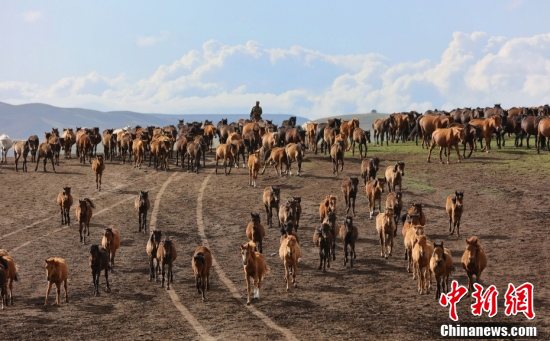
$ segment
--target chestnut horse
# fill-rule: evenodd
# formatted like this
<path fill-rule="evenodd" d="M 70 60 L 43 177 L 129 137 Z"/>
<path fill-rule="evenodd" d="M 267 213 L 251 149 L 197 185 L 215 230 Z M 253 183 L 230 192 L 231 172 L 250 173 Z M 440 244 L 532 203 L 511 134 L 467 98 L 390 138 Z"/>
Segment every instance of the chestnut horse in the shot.
<path fill-rule="evenodd" d="M 255 243 L 250 241 L 241 245 L 241 252 L 243 268 L 247 285 L 247 305 L 249 305 L 251 301 L 251 283 L 254 287 L 254 298 L 259 300 L 260 294 L 261 282 L 267 274 L 269 274 L 270 270 L 262 255 L 255 251 Z"/>
<path fill-rule="evenodd" d="M 294 235 L 288 235 L 282 242 L 280 246 L 279 253 L 281 260 L 283 260 L 285 269 L 286 289 L 288 292 L 290 281 L 290 274 L 292 274 L 292 282 L 295 288 L 297 287 L 296 275 L 297 275 L 298 260 L 301 255 L 301 250 L 299 245 Z"/>
<path fill-rule="evenodd" d="M 465 132 L 464 128 L 456 127 L 447 128 L 438 129 L 432 133 L 432 142 L 427 160 L 427 162 L 430 162 L 431 155 L 432 151 L 436 144 L 440 146 L 439 152 L 440 162 L 443 163 L 442 156 L 443 148 L 445 148 L 447 152 L 447 164 L 449 164 L 449 159 L 452 145 L 456 150 L 458 157 L 458 162 L 461 162 L 460 158 L 460 154 L 458 144 L 460 142 L 465 142 Z"/>

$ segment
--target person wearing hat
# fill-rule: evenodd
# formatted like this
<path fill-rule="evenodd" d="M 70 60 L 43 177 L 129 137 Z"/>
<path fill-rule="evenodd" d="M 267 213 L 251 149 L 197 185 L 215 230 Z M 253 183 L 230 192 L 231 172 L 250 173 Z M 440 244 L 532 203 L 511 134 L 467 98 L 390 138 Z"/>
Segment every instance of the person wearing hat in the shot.
<path fill-rule="evenodd" d="M 252 108 L 250 114 L 250 118 L 252 121 L 256 121 L 256 122 L 262 119 L 262 109 L 259 104 L 261 102 L 257 101 L 256 100 L 256 105 L 253 107 Z"/>

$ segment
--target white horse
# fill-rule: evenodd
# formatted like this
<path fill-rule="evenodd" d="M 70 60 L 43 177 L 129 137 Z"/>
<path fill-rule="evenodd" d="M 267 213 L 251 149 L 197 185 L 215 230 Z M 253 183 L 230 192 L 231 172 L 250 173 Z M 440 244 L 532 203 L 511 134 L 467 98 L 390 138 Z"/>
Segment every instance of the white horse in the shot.
<path fill-rule="evenodd" d="M 130 130 L 131 130 L 132 126 L 130 125 L 127 126 L 123 128 L 119 128 L 112 131 L 114 132 L 111 134 L 118 135 L 119 132 L 126 132 Z"/>
<path fill-rule="evenodd" d="M 9 149 L 13 146 L 13 142 L 9 136 L 5 134 L 1 134 L 3 135 L 0 135 L 0 146 L 1 158 L 0 163 L 7 163 L 7 153 Z"/>

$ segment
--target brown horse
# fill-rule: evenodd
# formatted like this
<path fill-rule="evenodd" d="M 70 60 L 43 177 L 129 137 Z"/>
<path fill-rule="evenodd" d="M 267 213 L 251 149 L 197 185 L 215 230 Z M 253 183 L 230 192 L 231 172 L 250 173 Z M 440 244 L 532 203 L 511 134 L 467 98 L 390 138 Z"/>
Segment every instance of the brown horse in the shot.
<path fill-rule="evenodd" d="M 422 136 L 422 148 L 424 148 L 424 144 L 428 148 L 428 138 L 432 137 L 432 134 L 438 129 L 446 128 L 454 122 L 454 118 L 443 115 L 421 115 L 417 122 Z"/>
<path fill-rule="evenodd" d="M 329 225 L 324 222 L 321 226 L 314 230 L 313 237 L 313 242 L 315 246 L 319 248 L 319 254 L 320 262 L 318 270 L 323 270 L 323 272 L 326 272 L 326 268 L 330 268 L 331 252 L 334 237 L 332 233 Z"/>
<path fill-rule="evenodd" d="M 399 191 L 402 191 L 402 179 L 404 175 L 405 162 L 399 161 L 393 166 L 387 166 L 385 173 L 385 177 L 388 187 L 388 192 L 395 192 L 397 184 L 399 186 Z"/>
<path fill-rule="evenodd" d="M 60 287 L 62 282 L 64 284 L 65 298 L 65 302 L 69 303 L 68 302 L 68 288 L 67 284 L 68 274 L 68 267 L 64 259 L 55 257 L 52 257 L 45 260 L 46 264 L 46 271 L 48 284 L 46 296 L 44 305 L 48 305 L 48 299 L 51 289 L 53 283 L 57 286 L 56 295 L 55 305 L 59 305 L 60 301 L 60 297 L 61 291 Z"/>
<path fill-rule="evenodd" d="M 337 196 L 331 195 L 327 195 L 325 199 L 322 200 L 320 204 L 319 209 L 320 222 L 323 222 L 326 217 L 327 217 L 328 213 L 332 211 L 336 213 L 336 206 L 338 198 Z"/>
<path fill-rule="evenodd" d="M 157 257 L 157 251 L 160 244 L 161 243 L 162 233 L 160 230 L 153 230 L 147 242 L 146 249 L 148 256 L 149 263 L 150 269 L 150 282 L 154 277 L 156 282 L 157 282 L 159 270 L 160 270 L 160 261 Z M 156 268 L 154 263 L 156 259 Z"/>
<path fill-rule="evenodd" d="M 280 147 L 276 147 L 266 151 L 264 157 L 264 167 L 261 173 L 263 175 L 265 172 L 266 167 L 272 160 L 275 167 L 276 174 L 281 177 L 283 173 L 283 164 L 286 166 L 285 173 L 288 174 L 289 165 L 288 158 L 284 148 Z M 278 167 L 281 167 L 279 172 Z"/>
<path fill-rule="evenodd" d="M 297 143 L 288 143 L 285 147 L 286 155 L 287 153 L 289 175 L 292 175 L 291 167 L 292 165 L 292 161 L 296 161 L 298 165 L 298 176 L 302 175 L 301 174 L 301 168 L 304 154 L 304 150 L 305 148 L 303 144 L 299 142 Z"/>
<path fill-rule="evenodd" d="M 37 135 L 33 135 L 28 138 L 28 139 L 31 156 L 31 162 L 36 162 L 36 154 L 39 148 L 39 139 Z"/>
<path fill-rule="evenodd" d="M 38 149 L 38 157 L 36 163 L 35 171 L 37 171 L 39 163 L 41 158 L 43 158 L 43 166 L 44 172 L 47 172 L 46 167 L 47 160 L 50 159 L 51 161 L 52 167 L 54 172 L 56 172 L 55 168 L 54 159 L 54 154 L 52 148 L 52 146 L 47 142 L 43 143 L 41 143 Z"/>
<path fill-rule="evenodd" d="M 412 252 L 412 257 L 416 273 L 418 274 L 418 290 L 421 295 L 425 292 L 428 293 L 431 285 L 431 281 L 432 275 L 430 269 L 430 260 L 434 249 L 433 244 L 429 241 L 425 235 L 416 235 L 416 243 L 413 247 Z M 414 278 L 414 272 L 413 275 Z"/>
<path fill-rule="evenodd" d="M 450 274 L 454 269 L 452 255 L 449 249 L 443 247 L 443 241 L 439 245 L 434 242 L 434 250 L 432 256 L 430 260 L 430 271 L 434 274 L 437 286 L 435 297 L 437 301 L 440 298 L 442 289 L 446 294 L 450 289 Z"/>
<path fill-rule="evenodd" d="M 343 171 L 344 163 L 344 155 L 345 151 L 344 144 L 342 140 L 339 140 L 334 143 L 331 147 L 330 152 L 331 159 L 333 164 L 333 173 L 337 175 L 338 175 L 338 166 L 340 163 L 340 171 Z"/>
<path fill-rule="evenodd" d="M 308 144 L 308 147 L 310 151 L 314 151 L 315 150 L 316 140 L 316 134 L 318 123 L 314 122 L 311 122 L 307 124 L 306 132 Z"/>
<path fill-rule="evenodd" d="M 63 225 L 68 224 L 66 225 L 70 226 L 70 207 L 72 206 L 73 202 L 73 198 L 71 194 L 71 188 L 69 187 L 64 187 L 62 191 L 58 193 L 57 202 L 57 203 L 60 207 L 61 211 L 61 224 Z"/>
<path fill-rule="evenodd" d="M 367 159 L 366 158 L 362 160 L 361 165 L 361 175 L 364 181 L 364 185 L 366 185 L 367 181 L 371 180 L 372 179 L 376 179 L 376 175 L 379 168 L 379 162 L 380 162 L 378 157 Z"/>
<path fill-rule="evenodd" d="M 65 154 L 65 158 L 72 158 L 71 153 L 72 147 L 76 142 L 76 135 L 71 127 L 67 129 L 63 129 L 62 137 L 64 141 L 64 146 L 63 146 Z"/>
<path fill-rule="evenodd" d="M 301 256 L 301 250 L 299 245 L 294 235 L 288 235 L 282 242 L 280 246 L 279 253 L 280 258 L 284 262 L 286 285 L 286 290 L 289 291 L 290 279 L 290 274 L 292 274 L 292 282 L 295 288 L 297 287 L 297 282 L 296 278 L 297 274 L 298 260 Z"/>
<path fill-rule="evenodd" d="M 27 158 L 30 150 L 29 143 L 28 141 L 24 140 L 16 140 L 18 141 L 14 141 L 13 146 L 14 156 L 15 158 L 16 172 L 18 172 L 18 162 L 21 156 L 23 157 L 23 164 L 22 168 L 23 172 L 27 172 Z"/>
<path fill-rule="evenodd" d="M 89 225 L 91 218 L 93 214 L 92 208 L 96 208 L 93 203 L 89 198 L 84 198 L 83 200 L 79 200 L 79 204 L 76 208 L 76 214 L 78 223 L 79 221 L 79 226 L 80 242 L 85 243 L 85 239 L 86 235 L 89 236 Z"/>
<path fill-rule="evenodd" d="M 379 206 L 379 212 L 381 212 L 381 198 L 384 191 L 384 186 L 387 181 L 383 178 L 377 178 L 379 179 L 370 180 L 368 181 L 366 187 L 365 185 L 366 190 L 366 194 L 368 199 L 369 204 L 370 218 L 372 219 L 374 212 L 375 205 L 375 201 L 378 200 Z"/>
<path fill-rule="evenodd" d="M 199 246 L 195 251 L 192 258 L 191 263 L 194 274 L 196 287 L 199 294 L 202 294 L 202 301 L 205 302 L 205 291 L 209 289 L 209 280 L 210 270 L 212 266 L 212 256 L 211 252 L 208 248 L 204 246 Z"/>
<path fill-rule="evenodd" d="M 280 189 L 279 187 L 269 186 L 264 189 L 263 196 L 263 204 L 264 204 L 267 216 L 267 222 L 270 228 L 272 226 L 273 215 L 272 210 L 275 209 L 277 218 L 279 215 Z M 280 220 L 279 222 L 279 228 L 281 227 Z"/>
<path fill-rule="evenodd" d="M 102 174 L 105 169 L 104 156 L 102 155 L 97 155 L 93 162 L 92 167 L 96 177 L 96 189 L 98 189 L 98 191 L 101 191 L 101 186 Z"/>
<path fill-rule="evenodd" d="M 265 230 L 264 226 L 260 223 L 260 215 L 257 213 L 251 213 L 251 220 L 248 224 L 246 228 L 246 235 L 249 240 L 255 244 L 259 246 L 259 252 L 263 254 L 262 242 L 265 236 Z"/>
<path fill-rule="evenodd" d="M 206 139 L 207 144 L 210 152 L 212 151 L 213 144 L 213 140 L 216 135 L 216 128 L 212 125 L 208 125 L 204 126 L 204 136 Z"/>
<path fill-rule="evenodd" d="M 255 187 L 256 187 L 256 183 L 258 175 L 261 165 L 260 150 L 256 150 L 254 153 L 250 154 L 248 159 L 249 177 L 249 185 Z"/>
<path fill-rule="evenodd" d="M 351 146 L 352 150 L 352 155 L 354 155 L 355 149 L 355 144 L 358 143 L 360 156 L 361 158 L 365 157 L 366 159 L 367 155 L 367 142 L 371 144 L 370 134 L 370 130 L 366 131 L 362 130 L 362 129 L 358 127 L 354 129 L 353 133 Z M 363 145 L 364 147 L 364 157 L 363 154 Z"/>
<path fill-rule="evenodd" d="M 455 228 L 457 229 L 457 236 L 459 236 L 460 226 L 460 222 L 463 211 L 463 198 L 464 194 L 463 191 L 455 191 L 454 195 L 448 195 L 446 202 L 446 211 L 449 217 L 449 232 L 451 235 L 454 234 Z"/>
<path fill-rule="evenodd" d="M 170 283 L 173 283 L 173 274 L 172 269 L 173 263 L 177 257 L 177 253 L 173 241 L 166 239 L 158 244 L 156 260 L 160 262 L 160 268 L 162 275 L 161 287 L 164 287 L 165 275 L 167 279 L 167 290 L 171 289 L 170 288 Z"/>
<path fill-rule="evenodd" d="M 4 310 L 4 305 L 8 306 L 8 298 L 6 286 L 7 282 L 8 263 L 7 262 L 3 257 L 4 256 L 0 255 L 0 298 L 2 302 L 1 305 L 1 309 Z"/>
<path fill-rule="evenodd" d="M 247 305 L 249 305 L 251 301 L 251 278 L 254 286 L 254 298 L 259 300 L 260 294 L 261 282 L 267 274 L 269 274 L 270 270 L 263 257 L 261 254 L 255 251 L 255 244 L 252 242 L 248 242 L 241 245 L 241 252 L 243 267 L 244 270 L 248 296 L 247 301 Z"/>
<path fill-rule="evenodd" d="M 376 229 L 379 236 L 380 241 L 381 257 L 385 257 L 385 259 L 388 259 L 388 256 L 391 256 L 393 248 L 393 238 L 396 230 L 396 226 L 394 218 L 394 208 L 386 206 L 385 211 L 377 216 L 376 221 Z"/>
<path fill-rule="evenodd" d="M 491 148 L 490 144 L 492 136 L 495 131 L 499 131 L 503 129 L 501 122 L 501 117 L 497 115 L 489 118 L 474 119 L 469 122 L 471 125 L 481 130 L 481 135 L 485 140 L 486 144 L 482 151 L 486 150 L 487 154 Z"/>
<path fill-rule="evenodd" d="M 113 270 L 114 266 L 114 260 L 117 250 L 120 246 L 120 233 L 116 228 L 112 227 L 108 227 L 104 229 L 104 233 L 101 244 L 102 247 L 107 250 L 109 256 L 111 271 Z"/>
<path fill-rule="evenodd" d="M 358 237 L 358 232 L 357 228 L 353 223 L 353 219 L 350 215 L 345 218 L 344 224 L 340 227 L 339 231 L 339 235 L 342 240 L 344 244 L 344 256 L 343 265 L 346 266 L 348 259 L 348 248 L 349 250 L 349 257 L 350 267 L 353 268 L 353 261 L 356 257 L 355 246 L 356 241 Z"/>
<path fill-rule="evenodd" d="M 132 167 L 140 169 L 143 162 L 145 152 L 146 144 L 144 140 L 141 139 L 137 139 L 133 141 L 132 148 L 134 156 L 134 166 Z"/>
<path fill-rule="evenodd" d="M 388 146 L 389 135 L 391 128 L 395 126 L 395 122 L 394 117 L 391 116 L 385 119 L 378 119 L 374 121 L 372 125 L 373 129 L 375 142 L 375 146 L 381 145 L 383 145 L 384 139 L 384 135 L 386 135 L 386 145 Z"/>
<path fill-rule="evenodd" d="M 465 141 L 465 129 L 458 127 L 453 127 L 449 128 L 438 129 L 432 133 L 432 142 L 427 160 L 427 162 L 430 162 L 431 155 L 432 151 L 436 144 L 440 146 L 439 152 L 440 162 L 443 163 L 442 156 L 443 148 L 445 148 L 447 153 L 447 164 L 449 164 L 449 159 L 451 151 L 451 147 L 455 147 L 458 157 L 458 162 L 461 163 L 459 148 L 457 143 Z"/>
<path fill-rule="evenodd" d="M 355 216 L 355 204 L 357 192 L 358 185 L 359 181 L 357 177 L 347 177 L 342 180 L 341 186 L 341 190 L 343 194 L 345 201 L 347 210 L 345 214 L 349 214 L 351 208 L 354 216 Z"/>
<path fill-rule="evenodd" d="M 537 149 L 537 153 L 540 154 L 540 148 L 542 144 L 544 149 L 544 145 L 543 144 L 545 140 L 546 142 L 548 147 L 548 151 L 550 151 L 550 118 L 546 117 L 539 121 L 538 128 L 538 138 Z"/>
<path fill-rule="evenodd" d="M 6 250 L 0 249 L 0 255 L 5 263 L 4 265 L 5 281 L 4 286 L 1 288 L 4 289 L 4 294 L 6 305 L 10 304 L 13 305 L 13 282 L 18 280 L 18 276 L 17 272 L 18 268 L 14 260 L 8 253 Z M 8 301 L 8 290 L 9 292 L 9 304 Z"/>
<path fill-rule="evenodd" d="M 237 147 L 234 143 L 230 143 L 224 144 L 220 144 L 216 149 L 215 162 L 216 160 L 215 174 L 217 174 L 218 163 L 220 159 L 223 159 L 224 171 L 225 175 L 230 174 L 232 165 L 233 165 L 235 157 L 237 153 Z M 226 169 L 229 168 L 229 171 Z"/>
<path fill-rule="evenodd" d="M 474 283 L 479 281 L 481 274 L 487 265 L 487 258 L 483 248 L 479 242 L 477 236 L 473 236 L 466 240 L 466 249 L 462 256 L 461 262 L 463 267 L 467 273 L 468 277 L 468 289 L 470 293 L 474 290 L 473 285 Z M 473 276 L 476 275 L 476 281 L 474 282 Z"/>
<path fill-rule="evenodd" d="M 94 296 L 99 296 L 99 278 L 102 270 L 105 272 L 106 286 L 106 292 L 109 293 L 111 292 L 108 278 L 108 273 L 111 268 L 109 261 L 109 252 L 104 248 L 96 244 L 90 245 L 90 267 L 91 267 L 94 286 Z"/>

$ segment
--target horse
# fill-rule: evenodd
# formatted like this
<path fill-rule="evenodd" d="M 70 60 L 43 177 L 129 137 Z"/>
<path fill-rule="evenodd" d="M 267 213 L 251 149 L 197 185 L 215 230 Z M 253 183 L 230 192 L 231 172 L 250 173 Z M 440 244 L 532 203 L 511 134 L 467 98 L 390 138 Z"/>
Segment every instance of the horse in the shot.
<path fill-rule="evenodd" d="M 76 134 L 74 133 L 72 128 L 65 129 L 64 127 L 62 135 L 62 139 L 64 140 L 64 144 L 63 146 L 65 154 L 65 158 L 68 159 L 72 158 L 71 153 L 72 147 L 76 142 Z"/>
<path fill-rule="evenodd" d="M 109 261 L 109 252 L 104 248 L 96 244 L 90 245 L 90 266 L 91 268 L 94 286 L 94 296 L 99 296 L 99 278 L 101 273 L 104 269 L 105 274 L 106 286 L 106 292 L 109 293 L 111 292 L 108 278 L 108 273 L 111 268 Z"/>
<path fill-rule="evenodd" d="M 104 156 L 102 155 L 96 155 L 96 157 L 93 162 L 92 167 L 96 177 L 96 189 L 101 190 L 101 186 L 102 174 L 105 169 Z"/>
<path fill-rule="evenodd" d="M 466 240 L 466 248 L 462 256 L 461 261 L 463 267 L 467 273 L 468 277 L 468 289 L 471 293 L 474 289 L 473 284 L 479 281 L 481 274 L 487 265 L 487 258 L 483 248 L 479 242 L 477 236 L 473 236 Z M 476 275 L 476 281 L 474 282 L 473 276 Z"/>
<path fill-rule="evenodd" d="M 301 255 L 301 250 L 299 245 L 294 235 L 288 235 L 283 241 L 280 246 L 279 255 L 284 264 L 285 269 L 286 289 L 288 292 L 290 281 L 290 274 L 292 274 L 292 282 L 295 288 L 297 287 L 296 275 L 297 275 L 298 260 Z"/>
<path fill-rule="evenodd" d="M 228 143 L 226 144 L 221 144 L 217 146 L 216 150 L 215 161 L 216 161 L 215 174 L 217 174 L 218 163 L 220 159 L 223 159 L 224 171 L 225 175 L 230 174 L 232 166 L 234 162 L 234 159 L 237 153 L 237 148 L 236 144 L 232 143 Z M 229 168 L 229 172 L 228 169 L 226 169 Z"/>
<path fill-rule="evenodd" d="M 345 201 L 347 209 L 346 214 L 349 214 L 351 208 L 354 216 L 355 216 L 355 204 L 357 192 L 358 185 L 359 181 L 357 177 L 347 177 L 342 180 L 341 186 L 341 190 L 343 194 Z"/>
<path fill-rule="evenodd" d="M 248 224 L 246 228 L 246 237 L 256 245 L 259 245 L 259 253 L 263 253 L 262 241 L 265 236 L 265 230 L 264 226 L 260 222 L 260 215 L 257 213 L 251 213 L 251 220 Z"/>
<path fill-rule="evenodd" d="M 79 200 L 79 204 L 76 208 L 76 214 L 78 223 L 79 221 L 79 226 L 80 242 L 85 243 L 85 239 L 86 235 L 89 236 L 89 224 L 93 213 L 92 208 L 96 208 L 93 203 L 89 198 L 84 198 L 83 200 Z"/>
<path fill-rule="evenodd" d="M 263 175 L 268 164 L 272 161 L 274 162 L 276 174 L 281 177 L 283 173 L 283 163 L 286 167 L 285 172 L 288 175 L 289 165 L 288 157 L 283 147 L 275 147 L 270 149 L 265 152 L 264 159 L 264 166 L 261 173 Z M 279 172 L 278 167 L 281 167 Z"/>
<path fill-rule="evenodd" d="M 393 238 L 396 230 L 396 226 L 394 218 L 394 208 L 386 206 L 385 211 L 379 214 L 376 218 L 376 229 L 380 240 L 381 256 L 388 260 L 388 256 L 391 256 L 393 248 Z"/>
<path fill-rule="evenodd" d="M 250 241 L 241 245 L 241 251 L 242 261 L 247 287 L 247 305 L 250 305 L 251 301 L 251 278 L 254 286 L 254 298 L 259 300 L 260 294 L 261 282 L 270 271 L 270 270 L 263 257 L 261 254 L 255 251 L 255 243 Z"/>
<path fill-rule="evenodd" d="M 343 240 L 344 246 L 344 256 L 343 265 L 346 266 L 348 259 L 348 248 L 349 250 L 349 257 L 350 267 L 353 268 L 353 261 L 356 257 L 355 247 L 355 243 L 358 237 L 358 231 L 356 227 L 353 223 L 353 219 L 350 215 L 345 218 L 344 224 L 341 227 L 339 231 L 339 237 Z"/>
<path fill-rule="evenodd" d="M 68 303 L 68 288 L 67 284 L 68 274 L 68 267 L 66 262 L 63 258 L 51 257 L 45 260 L 46 264 L 45 268 L 46 270 L 48 284 L 46 296 L 44 305 L 47 306 L 48 304 L 48 299 L 51 289 L 53 283 L 57 286 L 56 295 L 55 305 L 59 305 L 61 291 L 60 287 L 62 282 L 64 286 L 65 296 L 65 302 Z"/>
<path fill-rule="evenodd" d="M 330 152 L 331 159 L 333 164 L 333 174 L 338 175 L 338 166 L 340 163 L 340 171 L 343 171 L 344 165 L 344 158 L 345 150 L 344 146 L 343 141 L 339 140 L 334 143 L 331 147 Z"/>
<path fill-rule="evenodd" d="M 539 121 L 538 128 L 538 138 L 537 149 L 537 153 L 540 154 L 540 150 L 541 144 L 544 149 L 544 141 L 549 141 L 550 139 L 550 118 L 546 117 Z M 550 143 L 547 142 L 547 146 L 549 152 L 550 150 Z"/>
<path fill-rule="evenodd" d="M 0 249 L 0 255 L 4 262 L 5 262 L 4 267 L 5 281 L 4 285 L 0 287 L 5 290 L 4 298 L 5 296 L 6 305 L 13 304 L 13 281 L 18 281 L 18 275 L 17 273 L 18 267 L 13 259 L 6 250 Z M 9 304 L 8 301 L 8 288 L 9 290 Z"/>
<path fill-rule="evenodd" d="M 59 192 L 57 199 L 57 203 L 60 207 L 61 211 L 61 225 L 65 225 L 66 223 L 69 227 L 70 225 L 70 207 L 72 206 L 73 202 L 73 198 L 71 194 L 71 188 L 69 187 L 65 187 L 64 186 L 63 191 Z"/>
<path fill-rule="evenodd" d="M 331 233 L 333 237 L 332 240 L 331 252 L 333 260 L 334 262 L 336 258 L 335 254 L 336 238 L 338 234 L 339 236 L 339 228 L 336 224 L 337 216 L 336 218 L 336 213 L 333 211 L 329 211 L 326 216 L 325 219 L 321 222 L 324 224 L 328 224 L 330 228 Z"/>
<path fill-rule="evenodd" d="M 147 242 L 146 249 L 148 256 L 150 268 L 150 282 L 154 277 L 157 283 L 158 274 L 160 267 L 160 263 L 157 257 L 157 252 L 160 242 L 161 244 L 162 232 L 159 230 L 153 230 Z M 154 260 L 158 261 L 155 268 L 154 264 Z"/>
<path fill-rule="evenodd" d="M 430 162 L 431 155 L 432 151 L 436 144 L 440 146 L 439 153 L 440 158 L 440 162 L 443 163 L 442 154 L 443 148 L 445 148 L 447 153 L 447 164 L 449 164 L 449 160 L 451 149 L 454 145 L 458 156 L 458 162 L 461 162 L 460 158 L 460 154 L 458 145 L 459 141 L 461 142 L 465 142 L 465 128 L 456 127 L 438 129 L 433 132 L 432 137 L 432 142 L 429 151 L 427 162 Z"/>
<path fill-rule="evenodd" d="M 39 146 L 39 139 L 37 135 L 33 135 L 28 138 L 31 156 L 31 162 L 36 162 L 36 154 L 38 150 Z"/>
<path fill-rule="evenodd" d="M 13 146 L 13 142 L 9 136 L 5 134 L 1 134 L 3 135 L 0 135 L 0 156 L 1 158 L 0 163 L 7 163 L 7 154 L 9 149 Z"/>
<path fill-rule="evenodd" d="M 105 229 L 101 244 L 102 247 L 107 250 L 110 257 L 110 261 L 111 271 L 112 273 L 114 266 L 114 260 L 117 249 L 120 247 L 120 234 L 116 228 L 112 227 L 107 227 Z"/>
<path fill-rule="evenodd" d="M 55 168 L 54 159 L 54 154 L 52 148 L 52 146 L 47 142 L 40 144 L 39 148 L 38 149 L 38 157 L 36 163 L 35 171 L 37 171 L 39 163 L 41 158 L 43 158 L 43 166 L 44 172 L 47 172 L 46 167 L 47 160 L 50 159 L 51 161 L 52 167 L 54 172 L 56 172 Z"/>
<path fill-rule="evenodd" d="M 367 182 L 372 179 L 376 179 L 376 175 L 378 171 L 379 167 L 379 163 L 380 161 L 378 157 L 374 157 L 376 158 L 363 159 L 361 163 L 361 175 L 364 181 L 364 185 L 366 186 Z"/>
<path fill-rule="evenodd" d="M 7 278 L 8 264 L 6 260 L 4 259 L 2 255 L 0 255 L 0 298 L 2 302 L 1 307 L 2 305 L 1 309 L 4 310 L 4 305 L 8 306 L 7 288 L 6 290 Z"/>
<path fill-rule="evenodd" d="M 173 241 L 168 239 L 164 239 L 158 246 L 157 253 L 157 261 L 160 261 L 160 267 L 162 275 L 161 287 L 164 287 L 165 277 L 165 273 L 167 280 L 167 290 L 171 289 L 170 288 L 170 283 L 173 282 L 173 277 L 172 266 L 177 257 L 177 253 Z"/>
<path fill-rule="evenodd" d="M 416 235 L 416 244 L 414 244 L 412 251 L 412 258 L 414 263 L 415 271 L 418 275 L 418 290 L 420 294 L 423 294 L 424 292 L 429 293 L 431 282 L 432 274 L 430 270 L 430 260 L 434 249 L 433 244 L 429 241 L 425 235 Z M 414 279 L 414 272 L 413 277 Z"/>
<path fill-rule="evenodd" d="M 139 195 L 137 195 L 134 204 L 135 202 L 135 207 L 138 212 L 138 222 L 139 220 L 138 232 L 141 232 L 143 228 L 143 232 L 146 233 L 146 227 L 147 213 L 150 207 L 150 203 L 148 197 L 148 191 L 140 191 Z"/>
<path fill-rule="evenodd" d="M 15 161 L 16 168 L 16 172 L 18 172 L 18 162 L 21 156 L 23 156 L 23 164 L 22 168 L 23 172 L 27 172 L 27 160 L 28 154 L 30 150 L 29 146 L 29 142 L 26 140 L 16 140 L 13 145 Z"/>
<path fill-rule="evenodd" d="M 443 241 L 439 245 L 434 242 L 434 250 L 432 256 L 430 260 L 430 271 L 434 274 L 437 286 L 435 297 L 436 300 L 439 300 L 441 294 L 442 286 L 444 291 L 444 292 L 448 292 L 450 288 L 449 284 L 450 280 L 449 281 L 450 274 L 454 269 L 452 255 L 449 249 L 443 247 Z"/>
<path fill-rule="evenodd" d="M 263 204 L 264 204 L 267 216 L 267 222 L 270 228 L 272 226 L 273 215 L 272 210 L 275 209 L 277 218 L 279 215 L 280 189 L 280 188 L 273 186 L 269 186 L 264 189 L 263 198 Z M 279 228 L 280 226 L 280 220 L 279 222 Z"/>
<path fill-rule="evenodd" d="M 313 235 L 313 242 L 315 246 L 319 248 L 319 254 L 320 262 L 318 270 L 323 270 L 323 272 L 326 272 L 326 268 L 330 268 L 331 249 L 332 247 L 334 237 L 328 224 L 322 222 L 321 226 L 315 229 Z"/>
<path fill-rule="evenodd" d="M 486 151 L 488 154 L 491 147 L 490 145 L 492 136 L 495 131 L 499 131 L 503 129 L 502 124 L 501 125 L 502 120 L 500 116 L 496 115 L 489 118 L 478 119 L 474 119 L 469 122 L 469 124 L 481 130 L 480 143 L 482 141 L 481 137 L 484 137 L 486 144 L 484 148 L 481 144 L 482 150 L 480 151 Z M 500 148 L 500 145 L 497 146 Z"/>
<path fill-rule="evenodd" d="M 255 187 L 256 187 L 256 183 L 259 171 L 261 165 L 260 150 L 256 150 L 254 153 L 250 154 L 248 159 L 249 177 L 249 185 Z"/>
<path fill-rule="evenodd" d="M 298 176 L 302 175 L 301 174 L 301 170 L 304 153 L 305 146 L 301 143 L 300 142 L 296 143 L 288 143 L 285 147 L 285 151 L 287 155 L 289 175 L 292 175 L 292 169 L 291 171 L 292 161 L 296 161 L 298 165 Z"/>
<path fill-rule="evenodd" d="M 367 157 L 367 142 L 371 144 L 370 134 L 370 130 L 365 131 L 358 127 L 354 129 L 352 139 L 351 147 L 352 151 L 352 155 L 354 155 L 355 149 L 355 144 L 358 143 L 359 147 L 359 152 L 360 158 Z M 364 146 L 364 150 L 365 152 L 363 157 L 363 145 Z"/>
<path fill-rule="evenodd" d="M 196 287 L 199 294 L 202 294 L 202 301 L 205 302 L 205 290 L 209 290 L 209 280 L 210 270 L 212 266 L 212 257 L 211 252 L 208 248 L 204 246 L 199 246 L 195 251 L 192 258 L 191 263 L 194 274 Z"/>

